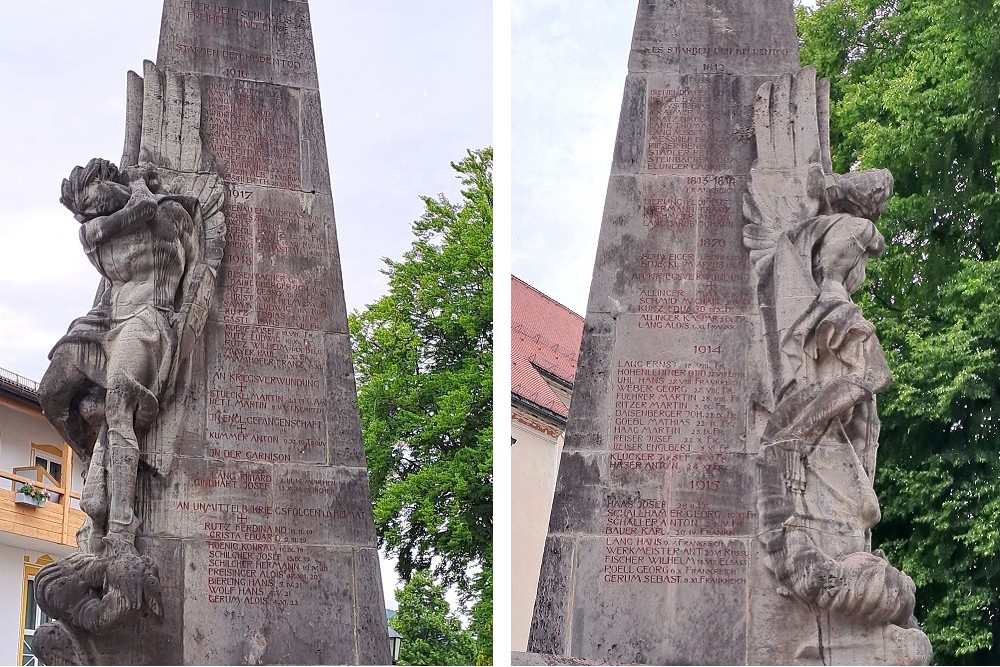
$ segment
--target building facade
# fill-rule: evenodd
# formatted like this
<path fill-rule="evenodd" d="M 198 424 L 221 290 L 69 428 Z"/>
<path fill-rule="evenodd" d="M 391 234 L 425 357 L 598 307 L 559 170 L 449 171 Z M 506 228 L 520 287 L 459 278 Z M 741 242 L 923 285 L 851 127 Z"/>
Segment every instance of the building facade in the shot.
<path fill-rule="evenodd" d="M 0 590 L 7 591 L 7 604 L 0 606 L 0 664 L 39 665 L 31 651 L 31 639 L 35 628 L 45 620 L 34 599 L 33 579 L 42 566 L 76 550 L 76 533 L 86 516 L 79 508 L 82 463 L 42 414 L 37 395 L 37 383 L 0 368 Z"/>
<path fill-rule="evenodd" d="M 511 538 L 512 595 L 511 600 L 511 625 L 512 651 L 526 650 L 538 578 L 561 451 L 583 328 L 583 318 L 517 278 L 512 276 L 511 295 L 511 472 L 512 533 Z"/>

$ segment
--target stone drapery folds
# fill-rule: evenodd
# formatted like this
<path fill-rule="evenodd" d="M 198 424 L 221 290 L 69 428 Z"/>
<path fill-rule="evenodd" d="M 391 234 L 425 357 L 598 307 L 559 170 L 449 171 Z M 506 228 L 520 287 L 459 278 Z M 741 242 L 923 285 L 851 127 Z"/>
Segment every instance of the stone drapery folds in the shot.
<path fill-rule="evenodd" d="M 914 618 L 915 586 L 910 578 L 887 562 L 881 551 L 871 552 L 870 531 L 881 516 L 873 485 L 879 429 L 875 395 L 891 383 L 891 376 L 874 328 L 850 297 L 864 283 L 867 260 L 883 253 L 885 241 L 874 225 L 892 193 L 892 176 L 886 169 L 833 174 L 829 141 L 829 83 L 816 80 L 815 69 L 805 68 L 759 87 L 754 112 L 757 154 L 744 202 L 744 243 L 750 253 L 758 318 L 753 328 L 761 351 L 751 369 L 758 446 L 760 539 L 780 593 L 806 605 L 817 617 L 819 659 L 827 662 L 823 623 L 884 628 L 884 635 L 900 647 L 899 660 L 911 664 L 927 664 L 931 647 Z"/>

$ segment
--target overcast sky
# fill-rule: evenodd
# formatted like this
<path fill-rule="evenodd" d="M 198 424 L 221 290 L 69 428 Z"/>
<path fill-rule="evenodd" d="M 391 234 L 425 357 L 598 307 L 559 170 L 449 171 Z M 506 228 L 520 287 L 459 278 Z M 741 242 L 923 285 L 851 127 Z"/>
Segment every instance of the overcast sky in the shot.
<path fill-rule="evenodd" d="M 361 309 L 385 292 L 382 257 L 399 258 L 411 242 L 410 223 L 423 213 L 419 196 L 444 193 L 455 201 L 461 188 L 449 163 L 464 158 L 466 150 L 492 144 L 492 10 L 490 2 L 462 0 L 324 0 L 310 4 L 348 310 Z M 156 58 L 162 4 L 154 0 L 34 0 L 0 3 L 0 80 L 4 92 L 0 112 L 0 145 L 3 157 L 0 184 L 0 366 L 37 381 L 45 370 L 48 351 L 73 319 L 89 311 L 98 281 L 96 270 L 86 261 L 78 241 L 78 224 L 58 201 L 61 180 L 77 165 L 97 156 L 119 162 L 123 140 L 126 70 L 142 71 L 142 60 Z M 383 565 L 387 602 L 392 604 L 394 581 Z"/>
<path fill-rule="evenodd" d="M 625 77 L 636 3 L 619 0 L 590 0 L 578 4 L 559 0 L 512 0 L 511 52 L 512 108 L 511 149 L 512 216 L 511 259 L 513 274 L 580 314 L 585 312 Z"/>
<path fill-rule="evenodd" d="M 442 193 L 457 200 L 460 185 L 448 163 L 464 158 L 466 148 L 482 148 L 492 143 L 492 10 L 489 2 L 461 0 L 326 0 L 310 3 L 347 303 L 352 311 L 377 299 L 386 289 L 381 257 L 399 258 L 411 243 L 410 224 L 424 209 L 418 196 Z M 60 184 L 73 166 L 99 156 L 118 162 L 123 146 L 125 73 L 129 68 L 141 72 L 143 58 L 155 61 L 162 3 L 152 0 L 33 0 L 0 3 L 0 77 L 4 92 L 0 112 L 0 143 L 3 159 L 0 187 L 0 366 L 38 381 L 45 368 L 47 352 L 74 318 L 88 311 L 99 279 L 79 247 L 76 221 L 58 202 Z"/>
<path fill-rule="evenodd" d="M 561 0 L 511 0 L 512 178 L 511 262 L 513 274 L 581 315 L 585 314 L 623 91 L 637 3 L 629 0 L 586 0 L 578 3 Z"/>

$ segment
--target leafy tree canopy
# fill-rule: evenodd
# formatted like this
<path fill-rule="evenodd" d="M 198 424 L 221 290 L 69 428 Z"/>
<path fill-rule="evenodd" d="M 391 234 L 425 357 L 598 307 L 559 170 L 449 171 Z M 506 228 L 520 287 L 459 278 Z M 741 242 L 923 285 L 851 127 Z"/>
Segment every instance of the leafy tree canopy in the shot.
<path fill-rule="evenodd" d="M 492 657 L 492 437 L 492 320 L 492 207 L 492 148 L 470 151 L 462 161 L 452 164 L 463 184 L 461 202 L 453 203 L 443 196 L 423 198 L 425 213 L 412 226 L 415 239 L 401 261 L 385 260 L 390 292 L 350 319 L 359 392 L 359 402 L 379 543 L 397 559 L 397 572 L 407 582 L 420 570 L 430 570 L 445 587 L 455 585 L 472 615 L 472 626 L 480 655 Z"/>
<path fill-rule="evenodd" d="M 448 603 L 445 599 L 443 587 L 435 583 L 433 575 L 428 570 L 419 570 L 412 573 L 410 580 L 396 592 L 399 609 L 389 622 L 402 638 L 398 665 L 475 665 L 476 650 L 475 643 L 470 633 L 464 629 L 460 620 L 450 612 Z"/>
<path fill-rule="evenodd" d="M 878 223 L 889 244 L 885 257 L 871 264 L 862 305 L 877 329 L 897 381 L 880 399 L 880 415 L 883 421 L 876 487 L 883 504 L 883 519 L 873 538 L 917 584 L 918 614 L 935 649 L 935 661 L 942 664 L 1000 664 L 1000 528 L 1000 436 L 995 415 L 1000 415 L 1000 292 L 1000 196 L 997 179 L 1000 168 L 1000 83 L 1000 6 L 984 0 L 826 0 L 814 10 L 798 9 L 801 60 L 831 78 L 832 104 L 831 132 L 836 170 L 888 167 L 894 174 L 896 195 Z"/>

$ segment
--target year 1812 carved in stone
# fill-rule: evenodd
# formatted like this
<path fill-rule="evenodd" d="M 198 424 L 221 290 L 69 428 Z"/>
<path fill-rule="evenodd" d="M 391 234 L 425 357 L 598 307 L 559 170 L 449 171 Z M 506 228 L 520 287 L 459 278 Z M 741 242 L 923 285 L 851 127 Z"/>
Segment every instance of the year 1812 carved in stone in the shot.
<path fill-rule="evenodd" d="M 863 283 L 865 263 L 885 245 L 873 224 L 891 193 L 891 176 L 884 170 L 837 177 L 829 166 L 828 90 L 809 68 L 800 72 L 791 0 L 640 0 L 580 357 L 536 599 L 529 648 L 532 652 L 632 664 L 927 664 L 931 648 L 913 618 L 914 584 L 870 547 L 870 529 L 880 513 L 872 488 L 878 429 L 873 397 L 890 379 L 874 330 L 849 297 Z"/>
<path fill-rule="evenodd" d="M 49 664 L 388 664 L 390 656 L 365 461 L 361 440 L 308 3 L 301 0 L 165 0 L 157 63 L 146 62 L 142 76 L 129 72 L 125 149 L 119 167 L 98 158 L 72 172 L 63 185 L 63 202 L 79 221 L 81 243 L 102 278 L 92 310 L 76 320 L 56 346 L 39 390 L 46 414 L 89 465 L 81 506 L 89 517 L 79 537 L 81 551 L 42 570 L 37 579 L 39 604 L 54 619 L 35 633 L 35 650 Z"/>

